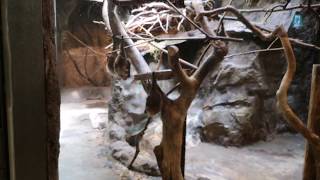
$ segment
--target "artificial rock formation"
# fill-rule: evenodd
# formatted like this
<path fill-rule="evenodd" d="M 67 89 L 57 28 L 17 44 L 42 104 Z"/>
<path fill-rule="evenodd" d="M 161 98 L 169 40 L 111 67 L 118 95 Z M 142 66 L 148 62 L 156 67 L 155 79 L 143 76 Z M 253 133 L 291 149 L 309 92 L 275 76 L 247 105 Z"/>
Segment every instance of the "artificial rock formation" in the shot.
<path fill-rule="evenodd" d="M 212 142 L 225 145 L 234 145 L 239 146 L 262 140 L 268 139 L 273 134 L 279 132 L 288 131 L 288 127 L 284 122 L 282 117 L 276 105 L 275 94 L 286 66 L 282 51 L 275 51 L 273 52 L 263 52 L 238 56 L 227 58 L 221 64 L 206 81 L 200 90 L 199 98 L 202 103 L 203 109 L 203 115 L 200 121 L 197 125 L 200 129 L 201 139 L 208 142 Z M 305 119 L 307 113 L 309 88 L 310 84 L 311 65 L 320 61 L 316 58 L 318 52 L 304 47 L 294 46 L 295 53 L 298 65 L 297 72 L 289 93 L 289 102 L 299 115 Z M 308 43 L 319 44 L 319 24 L 314 13 L 305 10 L 301 13 L 303 18 L 303 25 L 299 28 L 294 27 L 288 19 L 293 19 L 294 12 L 274 13 L 266 20 L 262 26 L 268 28 L 272 28 L 277 24 L 283 24 L 288 31 L 289 36 L 300 39 Z M 229 42 L 229 54 L 234 54 L 268 47 L 268 44 L 256 40 L 247 42 Z M 226 21 L 226 30 L 231 33 L 245 34 L 249 32 L 240 24 Z M 248 19 L 259 22 L 264 14 L 245 14 Z M 269 3 L 262 1 L 256 5 L 260 7 L 268 7 L 273 6 Z M 235 7 L 245 7 L 244 1 L 234 1 Z M 301 3 L 298 1 L 292 1 L 292 4 Z M 278 41 L 273 47 L 279 47 Z"/>

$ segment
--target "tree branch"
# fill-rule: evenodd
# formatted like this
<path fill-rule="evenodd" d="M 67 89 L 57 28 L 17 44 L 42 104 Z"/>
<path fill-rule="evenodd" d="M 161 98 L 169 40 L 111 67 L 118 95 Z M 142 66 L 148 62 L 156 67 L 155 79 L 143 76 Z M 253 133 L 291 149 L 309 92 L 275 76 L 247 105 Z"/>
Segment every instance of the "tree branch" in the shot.
<path fill-rule="evenodd" d="M 172 69 L 172 70 L 178 79 L 182 84 L 189 83 L 190 83 L 189 77 L 188 76 L 184 70 L 182 68 L 179 61 L 179 49 L 175 46 L 170 46 L 168 49 L 168 60 L 170 65 Z"/>
<path fill-rule="evenodd" d="M 220 36 L 213 36 L 204 30 L 199 26 L 192 20 L 181 12 L 180 11 L 177 7 L 173 6 L 175 5 L 173 4 L 168 0 L 166 0 L 169 5 L 174 9 L 175 9 L 175 11 L 181 15 L 190 23 L 202 33 L 207 36 L 205 37 L 212 40 L 221 40 L 230 41 L 234 41 L 239 42 L 237 41 L 242 41 L 242 39 L 236 38 L 232 38 Z M 199 18 L 198 20 L 200 20 Z"/>
<path fill-rule="evenodd" d="M 289 38 L 290 42 L 298 46 L 305 47 L 315 50 L 320 51 L 320 47 L 313 44 L 306 43 L 301 40 L 292 38 Z"/>
<path fill-rule="evenodd" d="M 276 31 L 274 31 L 271 33 L 265 33 L 263 32 L 249 21 L 245 16 L 240 13 L 237 9 L 232 6 L 228 6 L 219 8 L 209 11 L 204 11 L 199 13 L 199 15 L 194 19 L 198 19 L 202 17 L 203 16 L 216 16 L 221 13 L 228 12 L 229 12 L 235 15 L 238 19 L 240 21 L 249 29 L 262 40 L 265 41 L 270 41 L 274 39 Z"/>
<path fill-rule="evenodd" d="M 269 33 L 265 33 L 261 31 L 258 27 L 250 22 L 245 16 L 240 13 L 243 12 L 247 12 L 249 11 L 238 10 L 232 6 L 228 6 L 220 8 L 209 11 L 204 11 L 200 13 L 199 14 L 195 19 L 198 19 L 202 17 L 200 16 L 216 16 L 221 13 L 230 12 L 236 16 L 240 22 L 241 22 L 256 35 L 262 40 L 265 41 L 270 41 L 274 39 L 277 30 L 272 31 L 274 32 Z M 302 41 L 297 39 L 289 38 L 290 41 L 295 44 L 299 46 L 310 48 L 316 50 L 320 51 L 320 47 L 319 47 L 315 45 L 303 42 Z M 300 6 L 291 7 L 284 10 L 290 10 L 298 8 L 305 8 L 308 6 L 306 5 L 298 5 Z M 311 7 L 320 7 L 320 4 L 314 4 L 316 5 L 311 5 Z M 273 12 L 277 11 L 279 10 L 273 10 Z M 278 11 L 283 10 L 282 8 Z M 256 12 L 257 10 L 253 11 Z"/>
<path fill-rule="evenodd" d="M 192 76 L 192 78 L 196 79 L 199 87 L 201 83 L 209 72 L 213 69 L 214 69 L 214 65 L 215 65 L 222 61 L 227 54 L 228 52 L 228 48 L 225 43 L 221 41 L 217 41 L 216 44 L 213 44 L 214 48 L 213 54 L 208 57 L 200 66 L 194 73 Z"/>
<path fill-rule="evenodd" d="M 206 33 L 212 36 L 215 36 L 214 31 L 211 30 L 209 26 L 208 18 L 206 17 L 202 17 L 200 20 L 200 22 L 201 26 Z M 195 10 L 196 14 L 197 13 L 204 11 L 203 2 L 202 0 L 192 0 L 192 5 Z"/>
<path fill-rule="evenodd" d="M 291 83 L 296 70 L 296 61 L 294 53 L 289 40 L 288 36 L 283 27 L 281 27 L 277 34 L 280 39 L 283 46 L 287 63 L 287 70 L 282 80 L 278 90 L 277 92 L 277 96 L 278 106 L 283 114 L 288 123 L 293 126 L 295 130 L 302 134 L 307 140 L 319 150 L 320 150 L 320 140 L 319 136 L 318 136 L 307 128 L 303 123 L 299 117 L 295 114 L 291 108 L 288 103 L 288 99 L 287 95 L 289 87 Z"/>
<path fill-rule="evenodd" d="M 293 6 L 289 7 L 285 7 L 287 8 L 283 9 L 284 8 L 274 9 L 275 8 L 267 9 L 260 8 L 256 9 L 239 9 L 239 12 L 244 13 L 248 13 L 265 12 L 271 12 L 271 11 L 273 12 L 288 11 L 296 9 L 300 9 L 309 8 L 309 6 L 308 5 L 300 4 L 298 5 Z M 319 3 L 317 4 L 310 5 L 311 9 L 312 8 L 320 7 L 320 4 Z"/>

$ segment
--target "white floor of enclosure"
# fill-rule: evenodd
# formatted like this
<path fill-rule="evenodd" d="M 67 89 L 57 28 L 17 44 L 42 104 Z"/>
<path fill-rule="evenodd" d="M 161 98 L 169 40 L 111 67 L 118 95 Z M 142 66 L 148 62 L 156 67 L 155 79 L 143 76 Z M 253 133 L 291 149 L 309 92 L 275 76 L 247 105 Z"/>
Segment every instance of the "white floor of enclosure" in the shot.
<path fill-rule="evenodd" d="M 109 180 L 118 179 L 114 172 L 110 169 L 106 168 L 108 161 L 107 157 L 104 154 L 105 150 L 103 134 L 104 122 L 107 115 L 107 108 L 106 99 L 93 91 L 92 94 L 87 94 L 81 91 L 71 90 L 63 91 L 61 110 L 61 131 L 60 138 L 61 150 L 59 162 L 59 166 L 60 180 Z M 88 96 L 85 98 L 80 96 Z"/>
<path fill-rule="evenodd" d="M 278 135 L 270 142 L 261 142 L 241 148 L 230 147 L 228 148 L 220 146 L 203 143 L 196 147 L 187 150 L 186 159 L 186 172 L 190 180 L 191 179 L 195 179 L 194 173 L 187 173 L 190 172 L 195 172 L 199 175 L 202 174 L 203 179 L 222 180 L 301 180 L 302 176 L 304 155 L 304 141 L 302 137 L 298 135 L 286 134 Z"/>
<path fill-rule="evenodd" d="M 95 180 L 142 179 L 161 179 L 159 178 L 152 178 L 131 173 L 123 166 L 107 157 L 106 152 L 107 143 L 104 137 L 104 124 L 107 118 L 107 98 L 109 91 L 103 93 L 94 91 L 85 91 L 86 98 L 80 97 L 84 94 L 78 91 L 68 90 L 63 93 L 63 99 L 61 107 L 61 137 L 60 141 L 61 145 L 60 164 L 60 180 Z M 304 144 L 303 138 L 298 135 L 286 134 L 278 135 L 271 141 L 267 142 L 259 142 L 255 144 L 241 148 L 227 147 L 203 143 L 198 146 L 187 149 L 186 162 L 186 180 L 196 180 L 200 179 L 205 180 L 275 180 L 300 180 L 303 168 Z"/>

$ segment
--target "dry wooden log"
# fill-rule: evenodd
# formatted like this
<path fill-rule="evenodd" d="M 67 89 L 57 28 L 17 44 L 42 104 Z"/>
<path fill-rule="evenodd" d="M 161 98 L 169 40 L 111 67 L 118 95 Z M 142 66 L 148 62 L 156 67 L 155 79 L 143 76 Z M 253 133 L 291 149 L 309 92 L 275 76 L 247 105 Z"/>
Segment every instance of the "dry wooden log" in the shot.
<path fill-rule="evenodd" d="M 312 131 L 318 135 L 320 135 L 320 65 L 314 65 L 313 67 L 312 78 L 311 91 L 309 104 L 308 125 L 309 130 Z M 320 151 L 314 148 L 311 144 L 307 144 L 306 147 L 303 180 L 307 180 L 320 179 Z"/>

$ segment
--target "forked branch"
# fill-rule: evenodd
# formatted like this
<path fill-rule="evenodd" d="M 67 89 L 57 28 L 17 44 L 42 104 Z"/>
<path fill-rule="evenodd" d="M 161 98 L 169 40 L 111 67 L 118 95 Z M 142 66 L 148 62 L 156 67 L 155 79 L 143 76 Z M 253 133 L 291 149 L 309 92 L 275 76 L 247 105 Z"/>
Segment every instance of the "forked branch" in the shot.
<path fill-rule="evenodd" d="M 209 72 L 213 69 L 214 65 L 220 63 L 228 53 L 228 49 L 225 43 L 221 41 L 217 41 L 213 44 L 214 48 L 214 53 L 207 58 L 200 66 L 195 72 L 192 77 L 198 81 L 196 82 L 200 82 L 201 83 Z"/>
<path fill-rule="evenodd" d="M 169 63 L 172 69 L 172 70 L 175 74 L 178 79 L 182 84 L 189 83 L 189 78 L 186 72 L 183 70 L 179 61 L 179 50 L 176 46 L 172 46 L 168 48 L 168 57 Z"/>

